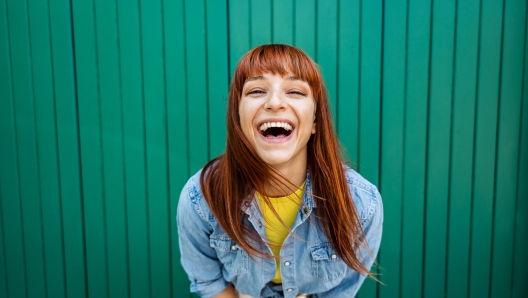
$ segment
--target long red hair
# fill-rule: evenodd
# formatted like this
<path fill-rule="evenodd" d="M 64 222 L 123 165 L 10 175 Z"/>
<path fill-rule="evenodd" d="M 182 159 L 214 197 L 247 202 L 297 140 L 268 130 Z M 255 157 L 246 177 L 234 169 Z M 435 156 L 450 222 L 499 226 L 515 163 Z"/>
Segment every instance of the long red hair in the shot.
<path fill-rule="evenodd" d="M 283 181 L 289 182 L 270 166 L 261 160 L 242 132 L 239 115 L 239 104 L 244 84 L 248 78 L 266 73 L 285 75 L 290 73 L 306 82 L 310 85 L 316 105 L 316 118 L 317 132 L 311 136 L 307 146 L 307 166 L 312 179 L 312 192 L 317 206 L 319 227 L 323 230 L 334 250 L 349 267 L 361 274 L 372 276 L 368 269 L 364 267 L 360 261 L 362 247 L 369 251 L 359 217 L 357 213 L 347 184 L 338 141 L 334 131 L 327 92 L 317 65 L 300 49 L 286 45 L 275 44 L 256 47 L 245 54 L 237 65 L 229 89 L 227 119 L 227 144 L 225 153 L 209 162 L 202 171 L 200 183 L 205 198 L 219 224 L 231 239 L 252 256 L 272 257 L 252 245 L 253 240 L 262 244 L 260 236 L 249 226 L 242 224 L 245 213 L 242 208 L 244 200 L 258 191 L 263 194 L 266 186 L 271 184 L 286 186 Z"/>

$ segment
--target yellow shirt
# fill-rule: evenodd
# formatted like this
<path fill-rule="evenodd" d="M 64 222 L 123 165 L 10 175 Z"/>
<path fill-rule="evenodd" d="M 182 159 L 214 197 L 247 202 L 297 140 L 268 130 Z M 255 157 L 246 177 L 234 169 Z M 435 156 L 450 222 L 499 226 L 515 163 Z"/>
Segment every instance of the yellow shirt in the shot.
<path fill-rule="evenodd" d="M 282 225 L 279 219 L 275 215 L 269 206 L 265 203 L 261 194 L 257 192 L 257 195 L 265 223 L 266 235 L 270 244 L 272 244 L 279 247 L 271 247 L 274 256 L 280 256 L 280 247 L 289 233 L 289 229 Z M 284 197 L 271 197 L 269 198 L 275 210 L 286 225 L 291 228 L 299 209 L 299 207 L 302 202 L 303 191 L 305 183 L 296 192 Z M 275 283 L 282 283 L 282 280 L 280 270 L 280 259 L 276 259 L 277 270 L 275 276 L 271 281 Z"/>

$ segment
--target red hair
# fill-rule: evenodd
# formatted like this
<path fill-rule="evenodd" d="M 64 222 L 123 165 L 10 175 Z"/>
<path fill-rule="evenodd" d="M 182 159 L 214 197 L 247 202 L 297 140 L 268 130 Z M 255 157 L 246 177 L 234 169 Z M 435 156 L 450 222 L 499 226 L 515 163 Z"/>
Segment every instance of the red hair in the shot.
<path fill-rule="evenodd" d="M 341 159 L 339 143 L 334 131 L 326 89 L 317 65 L 300 49 L 285 45 L 275 44 L 256 47 L 245 54 L 237 65 L 229 89 L 227 119 L 227 144 L 225 153 L 209 162 L 202 171 L 200 183 L 205 198 L 223 231 L 251 256 L 261 256 L 272 257 L 252 245 L 250 240 L 262 243 L 260 236 L 251 228 L 243 224 L 244 211 L 242 209 L 243 201 L 257 191 L 264 194 L 265 186 L 270 184 L 286 186 L 283 181 L 293 185 L 277 171 L 261 160 L 242 132 L 239 115 L 239 104 L 244 84 L 248 78 L 268 73 L 282 75 L 291 74 L 310 84 L 316 106 L 317 132 L 311 136 L 307 146 L 307 166 L 312 179 L 312 191 L 317 207 L 320 226 L 335 251 L 348 266 L 361 274 L 372 276 L 368 269 L 359 260 L 361 246 L 369 251 L 359 217 L 355 208 L 346 180 L 343 163 Z"/>

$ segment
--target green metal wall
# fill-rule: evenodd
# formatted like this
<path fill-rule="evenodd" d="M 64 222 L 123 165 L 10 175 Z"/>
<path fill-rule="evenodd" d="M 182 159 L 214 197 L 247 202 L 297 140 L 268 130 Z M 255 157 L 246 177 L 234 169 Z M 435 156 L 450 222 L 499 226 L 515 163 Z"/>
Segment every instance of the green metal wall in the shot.
<path fill-rule="evenodd" d="M 358 296 L 363 297 L 528 297 L 528 101 L 527 4 L 526 0 L 273 0 L 0 0 L 0 297 L 189 297 L 188 281 L 180 266 L 174 215 L 180 191 L 187 178 L 224 149 L 226 100 L 229 77 L 240 56 L 253 46 L 271 42 L 298 45 L 320 64 L 327 84 L 338 133 L 348 155 L 363 175 L 381 188 L 385 206 L 384 236 L 379 257 L 381 285 L 368 280 Z"/>

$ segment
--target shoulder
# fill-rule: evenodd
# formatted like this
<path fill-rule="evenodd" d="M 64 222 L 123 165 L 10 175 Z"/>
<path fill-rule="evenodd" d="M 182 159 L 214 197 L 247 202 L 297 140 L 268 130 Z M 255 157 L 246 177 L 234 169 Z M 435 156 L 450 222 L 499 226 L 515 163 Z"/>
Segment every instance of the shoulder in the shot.
<path fill-rule="evenodd" d="M 183 216 L 190 216 L 189 212 L 190 213 L 194 213 L 200 217 L 203 220 L 207 222 L 212 222 L 214 218 L 210 209 L 204 198 L 200 185 L 200 178 L 202 171 L 202 169 L 195 174 L 189 178 L 187 182 L 182 189 L 179 200 L 178 205 L 177 213 L 178 217 Z"/>
<path fill-rule="evenodd" d="M 382 205 L 381 196 L 376 186 L 367 180 L 352 168 L 345 166 L 345 176 L 357 211 L 360 218 L 363 223 L 370 220 L 374 216 L 376 212 L 381 212 Z"/>
<path fill-rule="evenodd" d="M 182 195 L 186 194 L 190 199 L 195 199 L 201 195 L 200 182 L 200 177 L 202 170 L 201 168 L 200 170 L 188 179 L 182 190 Z"/>

